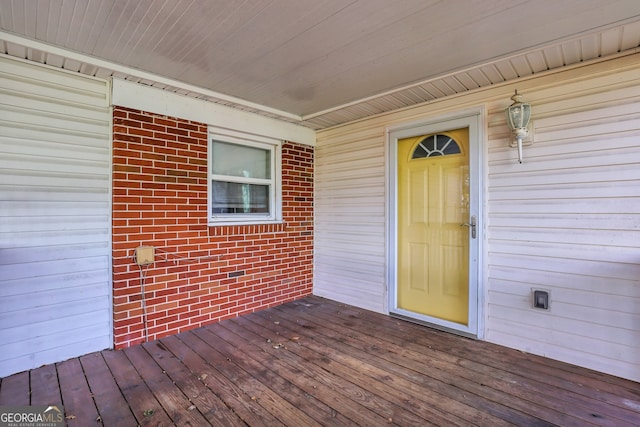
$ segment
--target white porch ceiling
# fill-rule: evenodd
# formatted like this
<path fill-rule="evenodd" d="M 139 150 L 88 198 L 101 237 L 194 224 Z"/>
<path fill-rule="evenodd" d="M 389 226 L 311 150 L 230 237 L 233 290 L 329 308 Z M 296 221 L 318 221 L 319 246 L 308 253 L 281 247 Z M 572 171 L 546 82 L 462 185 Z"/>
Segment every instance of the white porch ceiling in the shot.
<path fill-rule="evenodd" d="M 322 129 L 388 111 L 586 61 L 637 51 L 640 44 L 640 0 L 235 0 L 0 0 L 0 52 L 90 75 L 126 79 L 318 129 Z"/>

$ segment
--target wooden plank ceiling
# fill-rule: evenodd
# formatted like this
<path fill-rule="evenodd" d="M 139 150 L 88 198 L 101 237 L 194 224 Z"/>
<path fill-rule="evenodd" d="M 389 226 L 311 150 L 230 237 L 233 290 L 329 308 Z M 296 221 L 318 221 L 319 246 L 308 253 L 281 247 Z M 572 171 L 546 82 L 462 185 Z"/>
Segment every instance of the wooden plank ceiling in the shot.
<path fill-rule="evenodd" d="M 447 96 L 594 59 L 635 52 L 640 44 L 640 2 L 636 0 L 315 0 L 60 0 L 42 1 L 0 0 L 0 52 L 100 77 L 123 78 L 319 129 Z"/>

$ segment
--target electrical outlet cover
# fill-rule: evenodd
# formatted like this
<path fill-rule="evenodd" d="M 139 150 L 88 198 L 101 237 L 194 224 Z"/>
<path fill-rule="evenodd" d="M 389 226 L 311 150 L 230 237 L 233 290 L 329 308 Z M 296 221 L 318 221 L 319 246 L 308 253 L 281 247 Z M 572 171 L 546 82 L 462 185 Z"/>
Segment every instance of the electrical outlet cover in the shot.
<path fill-rule="evenodd" d="M 139 265 L 147 265 L 151 264 L 155 262 L 155 251 L 153 246 L 141 246 L 136 248 L 136 263 Z"/>

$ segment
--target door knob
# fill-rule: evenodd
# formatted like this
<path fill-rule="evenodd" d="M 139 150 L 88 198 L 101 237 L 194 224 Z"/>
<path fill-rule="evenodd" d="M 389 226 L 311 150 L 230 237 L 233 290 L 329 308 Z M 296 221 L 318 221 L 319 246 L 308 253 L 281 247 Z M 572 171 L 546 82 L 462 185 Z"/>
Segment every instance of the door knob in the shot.
<path fill-rule="evenodd" d="M 461 228 L 463 226 L 470 227 L 471 231 L 471 237 L 475 239 L 476 237 L 476 218 L 475 216 L 471 216 L 470 221 L 471 222 L 467 223 L 460 224 Z"/>

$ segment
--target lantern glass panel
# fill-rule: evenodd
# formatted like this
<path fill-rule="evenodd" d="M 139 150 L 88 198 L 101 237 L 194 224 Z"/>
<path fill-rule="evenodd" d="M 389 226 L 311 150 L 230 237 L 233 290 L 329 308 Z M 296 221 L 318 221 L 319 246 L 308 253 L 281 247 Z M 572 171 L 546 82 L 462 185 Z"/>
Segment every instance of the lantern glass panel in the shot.
<path fill-rule="evenodd" d="M 530 105 L 528 104 L 511 105 L 506 111 L 507 121 L 511 129 L 526 128 L 529 122 L 531 113 Z"/>

